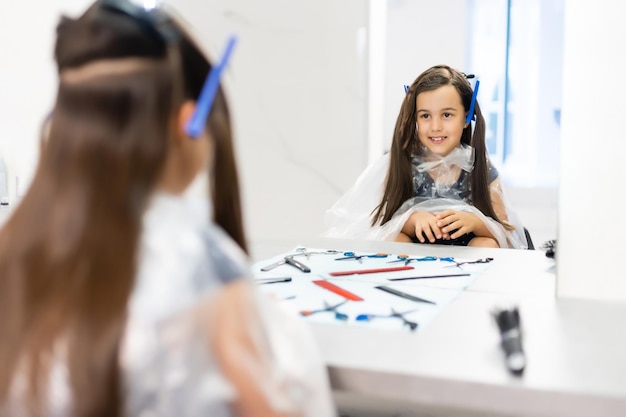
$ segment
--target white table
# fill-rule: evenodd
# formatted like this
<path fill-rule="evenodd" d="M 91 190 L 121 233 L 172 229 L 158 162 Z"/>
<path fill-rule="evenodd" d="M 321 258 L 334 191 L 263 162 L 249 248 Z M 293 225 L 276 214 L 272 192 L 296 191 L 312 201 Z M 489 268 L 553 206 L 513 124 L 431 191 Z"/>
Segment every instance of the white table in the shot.
<path fill-rule="evenodd" d="M 327 364 L 332 386 L 342 415 L 357 416 L 586 416 L 626 416 L 626 303 L 555 299 L 555 281 L 554 262 L 539 251 L 430 246 L 427 251 L 433 255 L 463 258 L 493 257 L 499 260 L 483 273 L 466 291 L 443 310 L 427 327 L 416 333 L 400 332 L 317 324 L 311 324 Z M 520 307 L 528 365 L 522 377 L 515 377 L 506 370 L 498 332 L 489 312 L 496 306 L 514 305 Z M 416 250 L 416 245 L 390 242 L 364 242 L 318 239 L 312 242 L 296 242 L 309 247 L 410 254 Z M 290 242 L 282 245 L 275 243 L 252 245 L 256 261 L 293 249 L 297 245 Z"/>

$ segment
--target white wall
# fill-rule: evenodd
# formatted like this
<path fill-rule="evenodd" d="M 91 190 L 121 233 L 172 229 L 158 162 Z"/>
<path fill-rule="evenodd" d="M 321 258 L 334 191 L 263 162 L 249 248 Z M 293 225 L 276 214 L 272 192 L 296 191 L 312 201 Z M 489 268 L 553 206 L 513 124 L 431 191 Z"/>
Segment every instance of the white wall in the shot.
<path fill-rule="evenodd" d="M 61 12 L 74 13 L 84 8 L 90 2 L 83 0 L 49 0 L 44 2 L 37 2 L 36 7 L 31 2 L 21 1 L 4 1 L 0 15 L 0 91 L 2 95 L 0 102 L 0 150 L 9 166 L 10 175 L 9 188 L 11 202 L 15 202 L 16 190 L 16 177 L 19 176 L 23 185 L 28 183 L 38 156 L 39 130 L 42 120 L 52 108 L 55 94 L 56 74 L 52 57 L 55 27 L 60 17 Z"/>
<path fill-rule="evenodd" d="M 360 0 L 323 0 L 313 1 L 269 0 L 261 2 L 250 0 L 233 0 L 217 2 L 201 2 L 190 0 L 172 0 L 172 4 L 186 16 L 203 38 L 222 41 L 231 31 L 238 34 L 240 42 L 235 52 L 227 81 L 236 124 L 238 159 L 242 174 L 246 220 L 249 237 L 253 242 L 318 236 L 323 230 L 324 213 L 349 185 L 366 164 L 366 116 L 367 48 L 368 2 Z"/>
<path fill-rule="evenodd" d="M 623 43 L 626 36 L 625 14 L 621 2 L 610 0 L 566 1 L 562 126 L 558 238 L 557 256 L 558 296 L 565 297 L 626 300 L 626 275 L 622 262 L 624 255 L 624 238 L 626 234 L 623 182 L 626 145 L 623 129 L 626 112 L 626 85 L 623 81 L 623 74 L 626 67 L 626 56 Z"/>
<path fill-rule="evenodd" d="M 352 182 L 367 162 L 366 130 L 367 32 L 369 2 L 359 0 L 334 1 L 252 0 L 225 0 L 208 2 L 193 0 L 170 0 L 170 4 L 182 14 L 196 30 L 212 57 L 218 57 L 228 34 L 238 34 L 239 41 L 225 79 L 235 125 L 237 152 L 242 175 L 245 216 L 249 237 L 253 240 L 317 236 L 323 229 L 323 213 Z M 3 94 L 0 110 L 0 141 L 13 177 L 19 174 L 25 184 L 32 175 L 38 155 L 38 134 L 40 123 L 53 104 L 56 85 L 56 75 L 51 57 L 55 26 L 62 11 L 72 14 L 80 12 L 91 2 L 82 0 L 49 0 L 37 5 L 37 14 L 33 13 L 32 2 L 11 2 L 0 15 L 0 87 Z M 11 201 L 15 202 L 14 177 Z"/>
<path fill-rule="evenodd" d="M 396 120 L 404 95 L 403 85 L 411 85 L 420 73 L 433 65 L 446 64 L 464 71 L 467 49 L 467 0 L 430 1 L 422 0 L 387 0 L 388 6 L 387 44 L 386 55 L 384 123 L 384 141 L 386 150 L 390 144 Z"/>

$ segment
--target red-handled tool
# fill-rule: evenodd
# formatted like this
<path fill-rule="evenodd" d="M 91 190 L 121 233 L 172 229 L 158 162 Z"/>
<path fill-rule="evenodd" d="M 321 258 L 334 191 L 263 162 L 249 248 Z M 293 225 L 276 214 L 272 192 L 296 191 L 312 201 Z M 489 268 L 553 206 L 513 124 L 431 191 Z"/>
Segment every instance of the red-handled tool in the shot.
<path fill-rule="evenodd" d="M 356 301 L 363 301 L 363 298 L 340 287 L 326 280 L 314 280 L 313 283 L 339 295 L 349 300 Z"/>

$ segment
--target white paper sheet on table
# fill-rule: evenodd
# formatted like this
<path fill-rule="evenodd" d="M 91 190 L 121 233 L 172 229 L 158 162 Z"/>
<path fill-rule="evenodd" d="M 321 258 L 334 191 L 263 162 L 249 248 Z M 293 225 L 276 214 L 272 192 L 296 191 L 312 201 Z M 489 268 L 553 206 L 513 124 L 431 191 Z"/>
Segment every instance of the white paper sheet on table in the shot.
<path fill-rule="evenodd" d="M 326 280 L 362 298 L 364 301 L 349 301 L 336 309 L 340 312 L 349 316 L 347 321 L 338 320 L 333 311 L 323 311 L 303 318 L 312 322 L 346 326 L 362 326 L 371 328 L 409 330 L 398 317 L 376 317 L 369 321 L 356 320 L 357 316 L 365 314 L 389 316 L 393 309 L 399 313 L 410 312 L 404 315 L 405 319 L 419 323 L 418 331 L 425 326 L 466 288 L 487 268 L 490 264 L 472 264 L 459 266 L 449 261 L 422 261 L 409 263 L 411 270 L 378 273 L 331 276 L 330 272 L 335 272 L 404 266 L 405 262 L 390 262 L 398 259 L 394 253 L 382 258 L 362 258 L 361 263 L 357 260 L 335 260 L 344 256 L 344 252 L 329 254 L 296 255 L 296 259 L 312 269 L 310 273 L 305 273 L 290 265 L 285 264 L 268 271 L 261 271 L 261 268 L 283 259 L 286 255 L 298 254 L 298 248 L 254 264 L 250 267 L 255 278 L 278 277 L 288 276 L 292 278 L 291 282 L 260 285 L 261 290 L 277 298 L 299 312 L 323 309 L 326 303 L 331 306 L 343 302 L 345 298 L 313 283 L 316 280 Z M 381 284 L 418 297 L 435 302 L 435 305 L 410 300 L 376 289 Z M 394 278 L 456 274 L 468 272 L 469 276 L 392 281 L 388 279 Z M 308 252 L 325 252 L 327 249 L 307 248 Z M 414 259 L 430 256 L 427 254 L 410 254 Z M 472 260 L 455 258 L 456 262 Z M 368 254 L 357 251 L 357 255 Z"/>

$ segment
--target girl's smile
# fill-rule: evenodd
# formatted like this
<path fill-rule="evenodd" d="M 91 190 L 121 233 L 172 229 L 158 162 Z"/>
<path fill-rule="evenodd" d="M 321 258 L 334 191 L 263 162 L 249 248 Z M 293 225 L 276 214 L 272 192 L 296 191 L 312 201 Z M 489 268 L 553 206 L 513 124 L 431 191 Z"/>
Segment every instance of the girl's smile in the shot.
<path fill-rule="evenodd" d="M 465 127 L 465 110 L 462 104 L 460 95 L 452 85 L 446 85 L 436 89 L 419 93 L 416 100 L 417 113 L 418 137 L 421 143 L 430 151 L 442 157 L 446 156 L 460 144 L 462 133 Z"/>
<path fill-rule="evenodd" d="M 440 143 L 446 139 L 446 137 L 430 137 L 429 139 L 433 142 L 437 144 Z"/>

